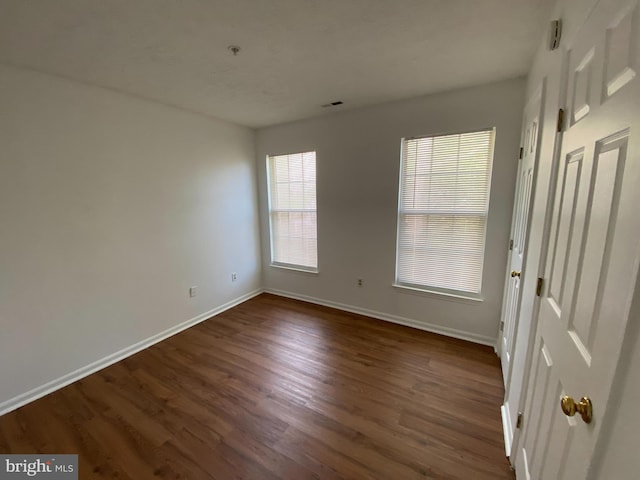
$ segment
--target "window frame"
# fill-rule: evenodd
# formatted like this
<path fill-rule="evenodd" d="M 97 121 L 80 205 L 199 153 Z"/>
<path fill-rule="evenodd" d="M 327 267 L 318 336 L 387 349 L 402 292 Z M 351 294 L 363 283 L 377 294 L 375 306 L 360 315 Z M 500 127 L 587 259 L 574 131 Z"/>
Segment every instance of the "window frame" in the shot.
<path fill-rule="evenodd" d="M 318 240 L 317 229 L 317 152 L 315 148 L 302 151 L 285 153 L 269 154 L 266 155 L 266 171 L 267 203 L 269 231 L 269 243 L 270 261 L 269 266 L 280 269 L 311 274 L 315 274 L 319 273 L 319 258 L 317 240 Z M 314 211 L 316 215 L 316 267 L 298 264 L 279 262 L 274 259 L 274 243 L 272 213 L 271 169 L 270 161 L 272 157 L 296 155 L 303 155 L 306 153 L 313 153 L 316 173 L 315 183 L 316 189 L 316 207 Z M 278 209 L 281 211 L 288 211 L 285 209 Z M 291 211 L 295 211 L 300 209 L 291 209 Z"/>
<path fill-rule="evenodd" d="M 398 192 L 396 226 L 396 244 L 394 282 L 391 286 L 416 294 L 428 294 L 455 300 L 468 301 L 472 303 L 481 302 L 485 299 L 482 294 L 484 270 L 484 266 L 486 258 L 487 235 L 492 185 L 493 165 L 495 158 L 495 148 L 497 132 L 496 127 L 484 127 L 450 132 L 441 132 L 401 138 L 400 147 L 400 156 L 398 180 Z M 482 264 L 480 270 L 480 287 L 478 292 L 452 289 L 430 285 L 425 285 L 406 282 L 400 282 L 399 277 L 400 239 L 401 219 L 403 215 L 402 206 L 403 186 L 406 142 L 412 140 L 476 133 L 492 131 L 492 143 L 489 157 L 487 189 L 487 200 L 486 213 L 477 216 L 484 216 L 483 247 Z"/>

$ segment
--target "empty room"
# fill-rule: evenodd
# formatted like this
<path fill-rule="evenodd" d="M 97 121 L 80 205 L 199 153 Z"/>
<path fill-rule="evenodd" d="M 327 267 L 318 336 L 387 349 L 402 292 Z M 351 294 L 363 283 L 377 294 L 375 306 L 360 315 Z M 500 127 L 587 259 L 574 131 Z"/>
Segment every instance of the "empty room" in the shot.
<path fill-rule="evenodd" d="M 640 476 L 640 374 L 640 11 L 637 0 L 235 0 L 0 0 L 0 479 L 324 479 L 632 480 Z"/>

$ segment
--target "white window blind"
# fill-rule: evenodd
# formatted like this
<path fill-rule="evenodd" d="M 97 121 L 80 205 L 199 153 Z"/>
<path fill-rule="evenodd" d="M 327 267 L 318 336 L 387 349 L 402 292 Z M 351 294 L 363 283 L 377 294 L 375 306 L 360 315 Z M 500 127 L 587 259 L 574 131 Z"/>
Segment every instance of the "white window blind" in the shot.
<path fill-rule="evenodd" d="M 466 133 L 403 139 L 400 181 L 396 273 L 396 283 L 400 285 L 438 291 L 479 295 L 481 287 L 494 139 L 494 129 Z"/>
<path fill-rule="evenodd" d="M 317 226 L 316 203 L 316 153 L 311 152 L 269 156 L 267 160 L 268 164 L 269 202 L 272 264 L 313 271 L 317 271 Z"/>

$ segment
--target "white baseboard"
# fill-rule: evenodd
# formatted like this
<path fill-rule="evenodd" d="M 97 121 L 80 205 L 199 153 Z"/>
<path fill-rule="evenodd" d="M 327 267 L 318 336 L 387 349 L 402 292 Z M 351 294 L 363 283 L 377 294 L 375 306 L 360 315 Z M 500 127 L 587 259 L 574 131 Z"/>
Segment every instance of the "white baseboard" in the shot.
<path fill-rule="evenodd" d="M 512 428 L 507 405 L 503 404 L 501 407 L 501 414 L 505 447 L 505 452 L 507 457 L 510 457 L 513 437 L 512 436 Z"/>
<path fill-rule="evenodd" d="M 114 353 L 47 383 L 6 401 L 0 404 L 0 416 L 12 411 L 85 377 L 109 366 L 182 331 L 252 298 L 262 293 L 264 289 L 257 289 L 197 316 Z"/>
<path fill-rule="evenodd" d="M 4 402 L 0 403 L 0 416 L 12 411 L 111 365 L 205 320 L 265 292 L 280 296 L 304 301 L 370 317 L 431 332 L 480 344 L 495 347 L 495 339 L 476 334 L 376 311 L 289 292 L 273 289 L 257 289 L 211 310 L 197 316 L 103 358 Z M 505 445 L 507 440 L 505 432 Z M 503 423 L 505 418 L 503 413 Z"/>
<path fill-rule="evenodd" d="M 526 453 L 526 452 L 523 448 L 521 452 L 522 457 L 522 461 L 525 478 L 524 480 L 531 480 L 531 476 L 529 467 L 528 463 L 528 459 Z"/>
<path fill-rule="evenodd" d="M 370 317 L 430 332 L 489 346 L 495 348 L 497 339 L 476 334 L 455 329 L 432 324 L 407 318 L 358 307 L 308 296 L 280 290 L 267 288 L 263 292 L 285 297 L 304 301 Z"/>

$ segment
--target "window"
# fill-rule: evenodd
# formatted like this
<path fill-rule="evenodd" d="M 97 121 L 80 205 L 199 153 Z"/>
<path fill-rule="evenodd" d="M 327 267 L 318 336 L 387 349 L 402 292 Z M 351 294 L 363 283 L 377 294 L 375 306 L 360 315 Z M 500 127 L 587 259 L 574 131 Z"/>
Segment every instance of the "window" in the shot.
<path fill-rule="evenodd" d="M 317 271 L 317 225 L 316 202 L 316 152 L 309 152 L 271 156 L 267 159 L 271 248 L 271 261 L 272 265 L 312 271 Z"/>
<path fill-rule="evenodd" d="M 397 246 L 396 285 L 480 298 L 494 139 L 494 128 L 475 132 L 402 139 Z"/>

